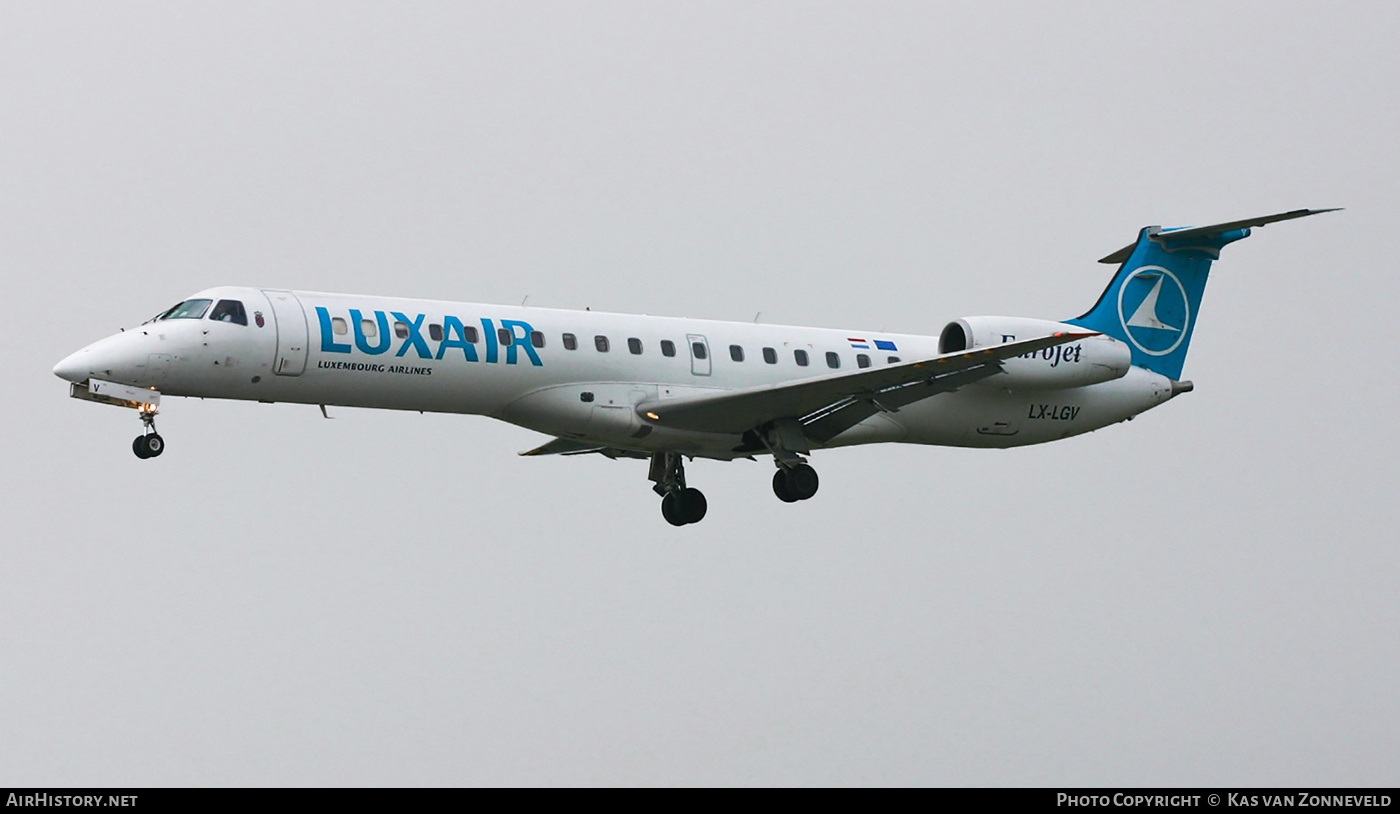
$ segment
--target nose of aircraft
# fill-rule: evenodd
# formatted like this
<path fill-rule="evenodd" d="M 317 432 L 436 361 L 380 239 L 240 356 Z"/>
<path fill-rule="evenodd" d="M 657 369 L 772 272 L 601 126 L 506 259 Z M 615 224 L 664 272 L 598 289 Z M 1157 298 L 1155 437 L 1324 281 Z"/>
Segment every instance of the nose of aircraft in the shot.
<path fill-rule="evenodd" d="M 53 373 L 60 378 L 73 383 L 80 383 L 89 376 L 89 371 L 86 363 L 87 349 L 83 349 L 67 356 L 53 367 Z"/>
<path fill-rule="evenodd" d="M 80 383 L 92 379 L 135 386 L 152 386 L 164 383 L 173 343 L 164 343 L 144 330 L 131 330 L 117 333 L 93 343 L 64 358 L 52 369 L 55 375 L 69 382 Z M 152 352 L 166 350 L 165 354 Z"/>
<path fill-rule="evenodd" d="M 92 343 L 63 359 L 52 369 L 55 375 L 70 382 L 79 383 L 93 377 L 108 381 L 123 381 L 133 376 L 139 363 L 145 360 L 146 350 L 141 344 L 142 337 L 129 332 L 123 332 Z"/>

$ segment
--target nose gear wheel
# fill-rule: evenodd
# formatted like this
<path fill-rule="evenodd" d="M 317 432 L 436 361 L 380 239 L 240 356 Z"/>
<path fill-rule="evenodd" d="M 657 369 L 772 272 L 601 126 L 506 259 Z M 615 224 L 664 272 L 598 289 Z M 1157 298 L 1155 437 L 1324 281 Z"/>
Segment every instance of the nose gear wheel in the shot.
<path fill-rule="evenodd" d="M 143 410 L 139 414 L 145 428 L 145 433 L 135 438 L 132 446 L 134 454 L 139 458 L 144 459 L 156 457 L 162 454 L 165 448 L 164 440 L 156 431 L 154 422 L 156 410 Z"/>

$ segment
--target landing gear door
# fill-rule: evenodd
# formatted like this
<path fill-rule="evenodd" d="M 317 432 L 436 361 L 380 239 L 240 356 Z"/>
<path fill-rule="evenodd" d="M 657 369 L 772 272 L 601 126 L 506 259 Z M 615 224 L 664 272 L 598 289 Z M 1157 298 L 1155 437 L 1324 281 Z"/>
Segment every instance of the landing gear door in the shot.
<path fill-rule="evenodd" d="M 308 324 L 302 305 L 294 294 L 289 291 L 263 290 L 270 302 L 274 316 L 277 335 L 277 349 L 273 367 L 274 374 L 285 376 L 298 376 L 304 372 L 308 353 Z"/>
<path fill-rule="evenodd" d="M 698 376 L 711 376 L 711 361 L 708 343 L 705 336 L 688 334 L 687 339 L 691 351 L 692 374 Z"/>

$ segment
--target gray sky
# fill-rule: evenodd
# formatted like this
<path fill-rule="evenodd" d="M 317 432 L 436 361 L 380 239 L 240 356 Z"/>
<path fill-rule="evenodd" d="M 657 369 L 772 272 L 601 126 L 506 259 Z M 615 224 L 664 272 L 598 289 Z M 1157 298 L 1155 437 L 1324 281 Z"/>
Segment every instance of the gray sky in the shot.
<path fill-rule="evenodd" d="M 9 433 L 0 493 L 0 784 L 1017 784 L 1394 785 L 1400 782 L 1400 613 L 1393 327 L 1400 288 L 1389 241 L 1397 220 L 1400 8 L 1392 3 L 31 3 L 0 1 L 0 241 Z M 687 473 L 711 500 L 704 523 L 675 530 L 663 522 L 640 462 L 515 457 L 544 438 L 488 419 L 303 407 L 169 399 L 159 421 L 169 452 L 147 463 L 131 455 L 134 413 L 71 400 L 49 368 L 65 354 L 215 283 L 571 307 L 927 333 L 970 313 L 1070 318 L 1092 305 L 1113 269 L 1093 263 L 1150 223 L 1182 226 L 1327 205 L 1348 211 L 1260 229 L 1217 264 L 1186 371 L 1198 390 L 1131 423 L 1060 443 L 1008 452 L 881 446 L 817 454 L 823 489 L 815 500 L 784 506 L 770 492 L 771 463 L 695 463 Z"/>

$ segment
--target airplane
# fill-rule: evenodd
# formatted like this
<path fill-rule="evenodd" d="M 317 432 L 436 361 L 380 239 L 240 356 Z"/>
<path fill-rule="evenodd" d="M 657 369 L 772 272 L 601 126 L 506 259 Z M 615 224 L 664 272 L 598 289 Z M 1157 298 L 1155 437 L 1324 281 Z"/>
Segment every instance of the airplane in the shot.
<path fill-rule="evenodd" d="M 157 458 L 166 448 L 154 425 L 162 396 L 252 400 L 338 406 L 485 415 L 554 437 L 522 456 L 587 454 L 645 460 L 665 520 L 678 527 L 702 520 L 708 501 L 686 481 L 684 460 L 771 457 L 776 464 L 772 491 L 786 504 L 813 498 L 820 482 L 808 460 L 816 450 L 885 442 L 1003 449 L 1060 440 L 1127 420 L 1194 388 L 1180 377 L 1210 268 L 1223 246 L 1249 236 L 1252 228 L 1336 209 L 1302 209 L 1268 216 L 1193 228 L 1143 227 L 1135 242 L 1099 260 L 1119 266 L 1097 302 L 1082 316 L 1061 321 L 977 315 L 953 320 L 934 336 L 242 287 L 217 287 L 198 292 L 140 325 L 84 347 L 53 367 L 74 398 L 135 409 L 145 429 L 132 443 L 137 458 Z"/>

